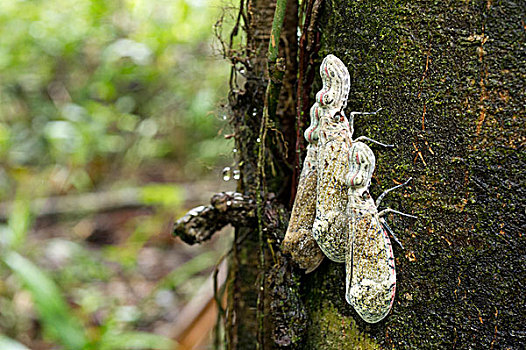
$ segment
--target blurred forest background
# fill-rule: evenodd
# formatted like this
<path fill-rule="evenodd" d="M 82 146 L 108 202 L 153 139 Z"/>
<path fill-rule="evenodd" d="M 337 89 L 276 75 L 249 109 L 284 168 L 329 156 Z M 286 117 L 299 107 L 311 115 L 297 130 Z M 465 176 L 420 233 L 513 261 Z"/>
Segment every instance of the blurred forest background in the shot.
<path fill-rule="evenodd" d="M 231 235 L 224 233 L 202 247 L 189 247 L 171 239 L 171 223 L 190 207 L 207 202 L 212 192 L 233 188 L 229 172 L 222 174 L 223 167 L 233 167 L 232 143 L 224 137 L 226 125 L 220 106 L 227 96 L 229 65 L 222 57 L 213 27 L 227 5 L 219 0 L 111 0 L 1 0 L 0 8 L 0 349 L 170 349 L 176 346 L 182 331 L 203 311 L 202 290 L 210 290 L 210 274 L 230 243 Z M 194 334 L 194 343 L 206 344 L 210 336 L 208 324 Z"/>

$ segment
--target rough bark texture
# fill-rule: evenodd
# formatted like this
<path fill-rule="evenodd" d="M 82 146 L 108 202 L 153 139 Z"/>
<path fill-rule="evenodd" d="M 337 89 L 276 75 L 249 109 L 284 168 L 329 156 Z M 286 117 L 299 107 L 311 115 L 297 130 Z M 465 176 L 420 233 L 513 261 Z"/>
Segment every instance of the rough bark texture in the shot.
<path fill-rule="evenodd" d="M 348 66 L 351 76 L 351 89 L 347 112 L 383 110 L 379 115 L 355 119 L 355 136 L 363 135 L 398 146 L 393 150 L 371 146 L 378 158 L 371 192 L 375 198 L 384 190 L 410 177 L 415 180 L 404 190 L 390 194 L 383 203 L 391 208 L 418 215 L 417 221 L 393 216 L 387 219 L 406 249 L 395 246 L 398 288 L 392 313 L 375 326 L 364 323 L 344 299 L 344 265 L 325 260 L 315 272 L 297 279 L 296 273 L 276 248 L 286 224 L 279 206 L 275 206 L 276 225 L 264 231 L 265 242 L 258 242 L 257 229 L 248 227 L 235 230 L 238 237 L 251 233 L 242 245 L 234 247 L 231 265 L 227 319 L 228 349 L 244 349 L 289 347 L 309 349 L 397 348 L 402 349 L 520 349 L 526 341 L 525 289 L 526 285 L 525 178 L 526 32 L 524 3 L 508 1 L 446 1 L 442 2 L 325 0 L 320 10 L 321 58 L 330 53 L 335 54 Z M 255 195 L 257 141 L 265 85 L 263 63 L 273 11 L 271 1 L 253 0 L 248 7 L 248 52 L 255 60 L 242 93 L 232 93 L 230 103 L 243 176 L 239 192 Z M 295 147 L 294 116 L 285 97 L 281 101 L 274 127 L 283 126 L 283 138 L 278 131 L 269 133 L 266 183 L 268 191 L 276 193 L 278 200 L 267 205 L 286 204 L 292 164 L 290 147 Z M 287 30 L 288 42 L 296 40 L 295 30 Z M 292 327 L 303 322 L 308 331 Z M 286 18 L 286 27 L 298 22 Z M 284 150 L 283 140 L 288 141 L 288 151 Z M 262 252 L 265 264 L 258 263 Z"/>
<path fill-rule="evenodd" d="M 526 341 L 525 323 L 526 249 L 525 224 L 525 124 L 526 86 L 525 5 L 510 1 L 450 1 L 433 3 L 422 1 L 328 1 L 324 3 L 321 57 L 332 52 L 348 65 L 351 76 L 351 90 L 347 112 L 384 109 L 377 117 L 355 119 L 355 136 L 363 135 L 398 145 L 393 151 L 372 146 L 377 156 L 376 184 L 372 187 L 373 196 L 411 176 L 415 181 L 406 189 L 389 195 L 384 205 L 418 215 L 418 221 L 394 217 L 389 221 L 406 249 L 395 246 L 398 288 L 394 307 L 387 319 L 376 325 L 365 325 L 344 299 L 344 266 L 325 262 L 318 271 L 304 279 L 307 309 L 311 319 L 305 349 L 348 349 L 369 337 L 384 348 L 419 349 L 520 349 Z"/>

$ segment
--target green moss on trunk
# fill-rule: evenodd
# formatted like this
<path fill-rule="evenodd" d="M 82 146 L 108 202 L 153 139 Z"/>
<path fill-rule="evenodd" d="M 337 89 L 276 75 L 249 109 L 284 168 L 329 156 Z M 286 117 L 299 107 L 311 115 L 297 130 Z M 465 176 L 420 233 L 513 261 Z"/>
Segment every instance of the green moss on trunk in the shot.
<path fill-rule="evenodd" d="M 524 7 L 510 1 L 439 2 L 389 1 L 333 1 L 325 1 L 321 24 L 323 46 L 319 57 L 333 52 L 348 66 L 351 76 L 351 89 L 347 111 L 372 111 L 382 106 L 383 111 L 376 117 L 356 117 L 355 136 L 364 135 L 397 146 L 393 151 L 372 146 L 377 156 L 377 167 L 372 186 L 373 197 L 377 197 L 382 191 L 410 177 L 414 178 L 413 184 L 406 189 L 389 195 L 384 203 L 392 208 L 418 215 L 418 221 L 393 216 L 388 219 L 406 249 L 394 246 L 397 268 L 397 293 L 393 310 L 386 320 L 374 325 L 366 325 L 344 300 L 344 267 L 327 261 L 317 272 L 305 277 L 305 293 L 311 318 L 308 348 L 325 349 L 346 348 L 336 344 L 346 344 L 341 334 L 355 334 L 356 330 L 371 337 L 384 347 L 429 349 L 444 348 L 521 348 L 526 335 L 523 328 L 526 323 L 524 288 L 526 247 L 525 226 L 525 155 L 526 55 L 524 21 Z M 328 337 L 319 337 L 318 330 L 333 327 L 331 320 L 342 320 L 340 334 L 328 331 Z"/>

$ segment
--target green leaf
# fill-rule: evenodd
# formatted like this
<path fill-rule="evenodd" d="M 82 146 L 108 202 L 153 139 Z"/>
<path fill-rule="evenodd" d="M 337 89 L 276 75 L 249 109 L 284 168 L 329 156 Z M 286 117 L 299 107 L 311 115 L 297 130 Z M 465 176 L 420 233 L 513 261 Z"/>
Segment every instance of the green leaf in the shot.
<path fill-rule="evenodd" d="M 149 349 L 161 350 L 166 349 L 173 349 L 175 346 L 175 342 L 168 338 L 153 334 L 141 332 L 130 332 L 120 333 L 108 332 L 103 337 L 99 345 L 99 350 L 119 350 L 138 349 L 142 350 Z"/>
<path fill-rule="evenodd" d="M 30 350 L 29 348 L 22 344 L 14 340 L 3 335 L 0 335 L 0 349 L 7 350 Z"/>
<path fill-rule="evenodd" d="M 7 265 L 23 283 L 25 287 L 31 294 L 37 310 L 39 314 L 45 330 L 50 336 L 64 346 L 64 348 L 77 350 L 86 348 L 88 342 L 81 324 L 78 320 L 73 317 L 70 309 L 63 298 L 57 285 L 40 269 L 27 259 L 14 252 L 8 252 L 3 259 Z"/>
<path fill-rule="evenodd" d="M 5 229 L 7 244 L 9 248 L 15 249 L 19 247 L 24 243 L 31 221 L 31 215 L 29 205 L 29 201 L 19 198 L 14 201 L 11 213 L 8 220 L 8 225 L 6 231 Z"/>

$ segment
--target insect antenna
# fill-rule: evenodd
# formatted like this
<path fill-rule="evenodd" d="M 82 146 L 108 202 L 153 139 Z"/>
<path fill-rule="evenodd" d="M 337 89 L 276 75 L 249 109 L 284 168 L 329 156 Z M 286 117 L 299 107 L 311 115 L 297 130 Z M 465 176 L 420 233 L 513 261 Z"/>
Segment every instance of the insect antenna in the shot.
<path fill-rule="evenodd" d="M 394 190 L 404 186 L 408 184 L 411 180 L 412 182 L 412 178 L 409 178 L 407 181 L 401 184 L 391 188 L 383 192 L 377 199 L 375 204 L 378 208 L 385 195 Z M 404 215 L 408 215 L 406 214 L 401 214 Z"/>
<path fill-rule="evenodd" d="M 351 112 L 348 120 L 349 122 L 349 126 L 351 131 L 351 135 L 353 134 L 354 126 L 353 127 L 354 121 L 354 116 L 357 115 L 375 115 L 383 109 L 381 108 L 374 112 Z"/>
<path fill-rule="evenodd" d="M 354 142 L 363 141 L 368 141 L 381 146 L 384 147 L 390 148 L 394 148 L 394 145 L 390 144 L 385 144 L 380 142 L 364 136 L 361 136 L 356 139 L 351 141 L 354 143 Z M 357 115 L 375 115 L 383 109 L 381 108 L 374 112 L 351 112 L 349 120 L 351 130 L 353 130 L 354 116 Z"/>
<path fill-rule="evenodd" d="M 398 239 L 392 230 L 387 223 L 385 219 L 381 219 L 381 223 L 382 225 L 388 232 L 393 238 L 398 245 L 403 249 L 404 249 L 403 245 L 402 244 Z"/>

